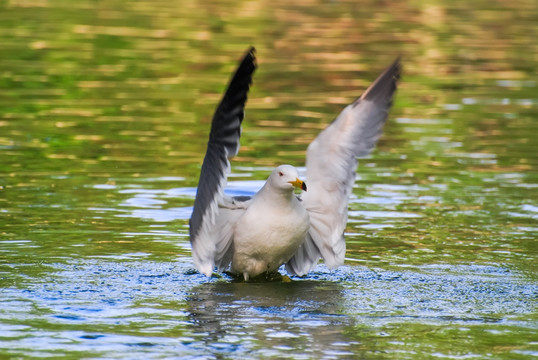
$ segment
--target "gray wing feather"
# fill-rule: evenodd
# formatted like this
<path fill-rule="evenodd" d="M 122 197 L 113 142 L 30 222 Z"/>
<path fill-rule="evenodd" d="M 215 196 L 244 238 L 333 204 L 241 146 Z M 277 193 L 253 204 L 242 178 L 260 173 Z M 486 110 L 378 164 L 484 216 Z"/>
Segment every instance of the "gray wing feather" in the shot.
<path fill-rule="evenodd" d="M 390 108 L 400 75 L 400 63 L 398 57 L 370 86 L 363 95 L 346 107 L 332 123 L 318 135 L 308 148 L 306 162 L 308 191 L 303 196 L 303 203 L 310 216 L 311 228 L 305 242 L 287 264 L 287 268 L 292 274 L 305 275 L 317 262 L 321 256 L 330 269 L 343 263 L 345 252 L 345 241 L 343 235 L 347 221 L 347 208 L 349 197 L 354 183 L 358 157 L 366 156 L 371 152 L 380 136 Z"/>
<path fill-rule="evenodd" d="M 224 95 L 213 117 L 206 154 L 202 165 L 199 182 L 192 215 L 190 221 L 190 237 L 195 265 L 203 273 L 209 276 L 213 270 L 218 249 L 227 252 L 230 246 L 221 242 L 231 241 L 224 239 L 214 228 L 219 214 L 219 204 L 223 199 L 223 192 L 230 166 L 228 159 L 236 155 L 239 149 L 239 143 L 241 132 L 241 124 L 244 117 L 244 108 L 252 79 L 252 75 L 256 68 L 255 57 L 255 50 L 252 46 L 245 55 L 232 78 Z"/>

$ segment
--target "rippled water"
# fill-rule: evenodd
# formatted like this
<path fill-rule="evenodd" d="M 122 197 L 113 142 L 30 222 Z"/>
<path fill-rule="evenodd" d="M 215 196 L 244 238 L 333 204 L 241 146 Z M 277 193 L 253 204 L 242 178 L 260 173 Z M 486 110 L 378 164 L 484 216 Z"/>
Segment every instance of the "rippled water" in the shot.
<path fill-rule="evenodd" d="M 309 1 L 298 4 L 283 2 L 215 2 L 12 0 L 0 4 L 0 318 L 0 358 L 189 358 L 406 359 L 461 358 L 529 359 L 538 357 L 537 327 L 538 143 L 536 59 L 538 7 L 533 1 L 432 3 L 428 1 L 402 2 Z M 397 56 L 402 54 L 404 73 L 396 101 L 375 154 L 359 161 L 359 174 L 350 205 L 345 266 L 331 272 L 321 264 L 309 275 L 291 282 L 241 283 L 225 276 L 206 279 L 191 264 L 188 225 L 212 112 L 239 57 L 250 44 L 258 48 L 259 65 L 247 107 L 241 151 L 234 161 L 228 191 L 235 195 L 253 195 L 276 164 L 289 163 L 302 167 L 306 145 Z"/>
<path fill-rule="evenodd" d="M 346 266 L 333 273 L 321 266 L 307 278 L 289 283 L 237 283 L 224 278 L 208 281 L 193 270 L 188 260 L 170 261 L 151 261 L 141 252 L 119 257 L 102 257 L 45 266 L 40 280 L 20 280 L 25 289 L 6 289 L 3 293 L 2 318 L 4 322 L 1 344 L 13 354 L 24 354 L 28 356 L 87 356 L 88 352 L 105 357 L 141 357 L 251 357 L 333 358 L 398 356 L 401 352 L 411 355 L 435 344 L 439 353 L 468 354 L 471 347 L 477 356 L 491 351 L 494 344 L 503 342 L 515 332 L 519 335 L 512 342 L 522 348 L 534 338 L 535 331 L 525 317 L 534 310 L 529 300 L 537 289 L 506 269 L 490 266 L 450 266 L 432 265 L 409 269 L 389 270 L 359 266 Z"/>

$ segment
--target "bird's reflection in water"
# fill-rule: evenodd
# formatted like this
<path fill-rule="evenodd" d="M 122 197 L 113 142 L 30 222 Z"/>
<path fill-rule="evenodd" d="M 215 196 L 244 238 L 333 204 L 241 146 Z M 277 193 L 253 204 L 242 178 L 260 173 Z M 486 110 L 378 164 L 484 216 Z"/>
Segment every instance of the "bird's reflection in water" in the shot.
<path fill-rule="evenodd" d="M 330 354 L 338 356 L 353 354 L 349 352 L 355 343 L 345 335 L 353 325 L 353 319 L 343 314 L 342 309 L 344 303 L 343 288 L 338 284 L 330 282 L 302 280 L 288 283 L 282 282 L 251 283 L 221 282 L 207 283 L 193 288 L 189 298 L 189 307 L 193 337 L 199 342 L 199 346 L 204 347 L 215 355 L 226 355 L 256 354 L 256 356 L 284 356 L 288 358 L 315 357 L 319 358 Z"/>

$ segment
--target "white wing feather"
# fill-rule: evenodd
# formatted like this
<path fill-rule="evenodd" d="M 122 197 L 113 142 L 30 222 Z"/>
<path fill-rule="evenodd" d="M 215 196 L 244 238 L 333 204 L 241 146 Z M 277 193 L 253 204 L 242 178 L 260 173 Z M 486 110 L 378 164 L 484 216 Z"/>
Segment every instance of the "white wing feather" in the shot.
<path fill-rule="evenodd" d="M 346 226 L 348 201 L 355 179 L 355 171 L 357 167 L 357 157 L 365 156 L 371 152 L 381 134 L 383 125 L 390 109 L 400 71 L 399 58 L 380 75 L 359 99 L 347 106 L 331 124 L 318 135 L 308 148 L 306 162 L 308 191 L 303 196 L 303 203 L 310 216 L 311 228 L 305 241 L 294 256 L 287 264 L 287 270 L 293 274 L 304 275 L 314 266 L 321 256 L 330 269 L 343 264 L 346 248 L 343 234 Z"/>

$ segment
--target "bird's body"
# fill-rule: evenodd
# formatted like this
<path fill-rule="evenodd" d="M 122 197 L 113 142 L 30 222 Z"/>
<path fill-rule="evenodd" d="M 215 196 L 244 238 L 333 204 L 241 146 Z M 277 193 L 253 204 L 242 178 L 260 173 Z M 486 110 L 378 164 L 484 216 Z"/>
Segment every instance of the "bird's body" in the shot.
<path fill-rule="evenodd" d="M 282 188 L 273 183 L 273 177 L 279 177 L 279 172 L 283 174 L 283 167 L 289 172 L 296 170 L 288 165 L 275 169 L 264 186 L 252 199 L 250 204 L 242 216 L 238 219 L 234 233 L 234 249 L 231 267 L 232 272 L 242 274 L 246 279 L 268 272 L 276 271 L 282 264 L 288 262 L 303 242 L 310 227 L 309 216 L 306 210 L 295 195 L 291 186 Z"/>
<path fill-rule="evenodd" d="M 399 75 L 399 64 L 398 59 L 377 78 L 364 94 L 344 109 L 341 113 L 308 147 L 306 163 L 308 190 L 299 200 L 293 189 L 307 190 L 305 182 L 299 180 L 296 169 L 290 165 L 282 165 L 274 169 L 264 185 L 252 198 L 232 198 L 225 195 L 223 191 L 230 165 L 227 159 L 234 156 L 239 148 L 240 126 L 244 116 L 244 106 L 251 81 L 251 77 L 256 67 L 253 47 L 240 64 L 230 83 L 223 99 L 217 109 L 213 119 L 207 151 L 204 160 L 190 225 L 190 235 L 195 265 L 204 275 L 211 276 L 215 266 L 220 270 L 229 270 L 248 279 L 267 272 L 275 272 L 283 263 L 290 274 L 305 275 L 322 257 L 329 268 L 343 264 L 345 252 L 344 230 L 347 222 L 347 205 L 354 181 L 357 164 L 356 158 L 370 153 L 379 137 L 390 107 Z"/>

